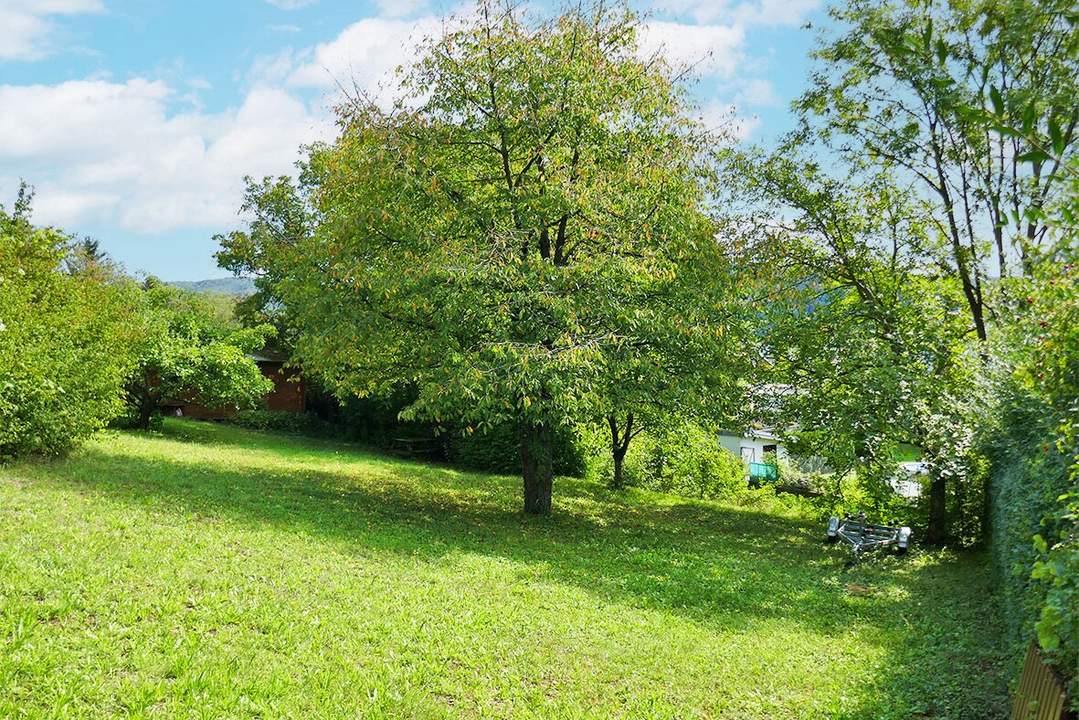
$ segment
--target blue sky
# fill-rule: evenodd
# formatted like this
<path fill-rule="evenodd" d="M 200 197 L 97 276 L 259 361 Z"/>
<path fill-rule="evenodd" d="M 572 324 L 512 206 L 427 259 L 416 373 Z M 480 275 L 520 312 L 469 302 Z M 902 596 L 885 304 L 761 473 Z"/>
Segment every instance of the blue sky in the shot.
<path fill-rule="evenodd" d="M 181 281 L 226 275 L 213 262 L 213 235 L 242 225 L 238 212 L 243 176 L 290 173 L 301 143 L 331 138 L 335 80 L 351 79 L 374 88 L 394 66 L 408 59 L 415 39 L 435 29 L 440 17 L 467 7 L 466 3 L 429 0 L 0 0 L 0 202 L 9 206 L 20 178 L 36 186 L 35 221 L 93 237 L 129 270 Z M 735 114 L 746 141 L 768 143 L 792 126 L 786 107 L 805 85 L 814 31 L 801 29 L 808 19 L 818 28 L 824 20 L 820 0 L 656 0 L 634 4 L 649 14 L 645 41 L 683 62 L 702 60 L 694 89 L 706 119 Z"/>

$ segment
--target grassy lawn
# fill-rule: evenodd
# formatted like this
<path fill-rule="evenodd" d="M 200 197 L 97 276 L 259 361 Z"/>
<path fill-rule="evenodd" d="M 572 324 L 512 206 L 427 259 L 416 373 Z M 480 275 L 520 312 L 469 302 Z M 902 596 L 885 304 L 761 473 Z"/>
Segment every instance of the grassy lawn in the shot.
<path fill-rule="evenodd" d="M 0 466 L 0 717 L 413 718 L 471 717 L 784 718 L 1002 718 L 1010 666 L 1003 669 L 988 574 L 982 558 L 946 552 L 875 558 L 849 570 L 843 549 L 822 545 L 823 525 L 781 508 L 725 506 L 644 493 L 614 495 L 586 481 L 558 480 L 553 518 L 526 518 L 519 513 L 519 481 L 394 460 L 345 446 L 172 420 L 161 435 L 106 433 L 65 460 Z"/>

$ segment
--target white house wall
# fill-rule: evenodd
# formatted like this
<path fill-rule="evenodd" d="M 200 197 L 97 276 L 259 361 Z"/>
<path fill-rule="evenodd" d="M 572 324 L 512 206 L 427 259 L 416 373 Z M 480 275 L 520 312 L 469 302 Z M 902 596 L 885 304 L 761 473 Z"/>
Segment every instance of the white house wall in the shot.
<path fill-rule="evenodd" d="M 779 458 L 787 458 L 788 454 L 783 446 L 774 438 L 747 436 L 741 437 L 724 433 L 719 435 L 719 441 L 721 446 L 745 462 L 761 463 L 765 461 L 765 446 L 776 445 L 776 453 Z"/>

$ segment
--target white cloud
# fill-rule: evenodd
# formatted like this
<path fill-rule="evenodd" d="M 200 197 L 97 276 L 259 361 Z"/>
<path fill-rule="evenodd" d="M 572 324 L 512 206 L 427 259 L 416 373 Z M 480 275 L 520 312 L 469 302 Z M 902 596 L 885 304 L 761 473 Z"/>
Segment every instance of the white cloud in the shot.
<path fill-rule="evenodd" d="M 169 112 L 174 90 L 163 83 L 134 78 L 126 83 L 86 80 L 47 86 L 0 86 L 0 168 L 0 177 L 22 177 L 36 186 L 35 217 L 41 222 L 75 229 L 90 221 L 113 223 L 127 230 L 146 233 L 186 227 L 229 227 L 235 225 L 242 192 L 242 177 L 291 173 L 301 144 L 333 136 L 330 119 L 313 115 L 300 99 L 280 88 L 254 87 L 239 106 L 219 113 Z"/>
<path fill-rule="evenodd" d="M 339 84 L 350 87 L 353 83 L 379 97 L 379 84 L 390 80 L 395 69 L 406 64 L 415 57 L 418 44 L 428 36 L 438 35 L 443 23 L 432 15 L 414 20 L 369 18 L 350 25 L 333 40 L 316 46 L 290 75 L 289 82 L 297 86 L 332 88 Z"/>
<path fill-rule="evenodd" d="M 760 118 L 755 116 L 748 117 L 739 114 L 739 108 L 733 104 L 715 100 L 702 106 L 696 116 L 711 130 L 720 132 L 734 139 L 743 140 L 751 136 L 760 124 Z"/>
<path fill-rule="evenodd" d="M 16 60 L 29 61 L 41 59 L 55 50 L 53 38 L 57 28 L 49 18 L 53 16 L 74 15 L 101 12 L 104 8 L 100 0 L 0 0 L 0 60 Z"/>
<path fill-rule="evenodd" d="M 698 23 L 721 23 L 743 25 L 792 25 L 800 23 L 806 15 L 821 6 L 820 0 L 753 0 L 741 2 L 733 2 L 729 0 L 659 0 L 656 4 L 656 9 L 666 14 L 682 17 L 689 17 Z"/>
<path fill-rule="evenodd" d="M 393 69 L 414 60 L 419 42 L 442 31 L 443 20 L 430 14 L 413 19 L 382 17 L 365 19 L 348 26 L 333 40 L 298 52 L 290 49 L 258 59 L 247 73 L 234 77 L 245 91 L 238 106 L 220 112 L 206 113 L 197 102 L 197 93 L 207 83 L 179 75 L 166 80 L 132 79 L 120 83 L 107 78 L 71 81 L 53 85 L 0 86 L 0 178 L 24 178 L 37 186 L 36 215 L 41 222 L 74 229 L 91 222 L 139 233 L 184 228 L 228 228 L 236 225 L 243 176 L 292 173 L 300 144 L 335 136 L 332 118 L 314 110 L 301 98 L 310 96 L 308 88 L 336 92 L 336 86 L 355 83 L 379 100 L 390 97 Z M 745 138 L 760 121 L 744 117 L 743 105 L 769 105 L 775 100 L 769 83 L 737 77 L 744 61 L 745 32 L 741 24 L 689 24 L 652 20 L 642 31 L 643 52 L 665 52 L 674 66 L 693 65 L 697 74 L 723 81 L 729 92 L 700 111 L 707 124 Z M 37 15 L 100 7 L 97 0 L 41 0 L 18 8 L 31 7 Z M 422 11 L 424 1 L 407 0 L 402 4 L 380 3 L 385 13 Z M 296 7 L 306 0 L 274 0 L 275 4 Z M 12 0 L 0 0 L 0 12 L 11 12 Z M 763 14 L 771 0 L 766 0 L 758 8 Z"/>
<path fill-rule="evenodd" d="M 746 81 L 735 97 L 735 104 L 741 106 L 774 107 L 779 106 L 780 102 L 774 91 L 772 84 L 768 80 L 757 78 Z"/>
<path fill-rule="evenodd" d="M 314 4 L 318 0 L 264 0 L 269 4 L 283 10 L 290 11 L 295 10 Z"/>
<path fill-rule="evenodd" d="M 758 3 L 742 3 L 736 7 L 734 16 L 737 21 L 747 24 L 754 24 L 774 26 L 785 25 L 789 26 L 800 24 L 809 13 L 817 9 L 821 4 L 820 0 L 762 0 Z"/>
<path fill-rule="evenodd" d="M 675 68 L 692 66 L 696 74 L 704 76 L 732 77 L 743 56 L 744 30 L 736 26 L 712 25 L 693 25 L 663 21 L 653 21 L 645 24 L 640 35 L 641 53 L 648 55 L 661 51 Z"/>
<path fill-rule="evenodd" d="M 404 17 L 424 12 L 428 9 L 429 5 L 428 0 L 376 0 L 380 16 L 391 18 Z"/>

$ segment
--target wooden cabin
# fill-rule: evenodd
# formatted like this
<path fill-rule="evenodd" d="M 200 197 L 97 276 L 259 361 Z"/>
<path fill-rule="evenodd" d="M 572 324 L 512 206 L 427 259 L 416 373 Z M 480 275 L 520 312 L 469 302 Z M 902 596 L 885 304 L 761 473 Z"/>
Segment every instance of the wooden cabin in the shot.
<path fill-rule="evenodd" d="M 283 412 L 304 412 L 306 408 L 306 388 L 304 380 L 297 370 L 285 367 L 287 356 L 268 352 L 250 354 L 264 376 L 273 382 L 273 389 L 264 397 L 262 409 Z M 221 419 L 234 415 L 236 411 L 233 407 L 209 408 L 197 403 L 182 402 L 164 403 L 163 408 L 165 414 L 200 419 Z"/>

